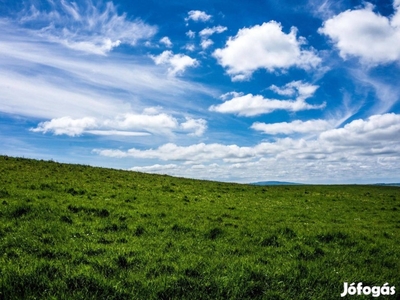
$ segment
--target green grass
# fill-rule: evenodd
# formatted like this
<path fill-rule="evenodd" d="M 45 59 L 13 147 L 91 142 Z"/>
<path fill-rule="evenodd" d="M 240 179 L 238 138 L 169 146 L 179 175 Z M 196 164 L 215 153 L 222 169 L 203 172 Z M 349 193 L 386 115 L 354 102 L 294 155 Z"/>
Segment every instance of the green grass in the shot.
<path fill-rule="evenodd" d="M 202 181 L 116 170 L 0 156 L 0 299 L 336 299 L 340 298 L 344 282 L 363 282 L 364 286 L 382 285 L 386 282 L 400 290 L 400 188 L 372 186 L 283 186 L 265 187 Z M 356 299 L 368 299 L 357 295 Z"/>

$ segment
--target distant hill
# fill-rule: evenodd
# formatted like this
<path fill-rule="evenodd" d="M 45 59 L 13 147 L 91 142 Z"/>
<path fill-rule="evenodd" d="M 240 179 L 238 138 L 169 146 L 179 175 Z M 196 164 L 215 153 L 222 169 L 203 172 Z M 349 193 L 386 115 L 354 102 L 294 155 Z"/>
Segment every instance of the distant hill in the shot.
<path fill-rule="evenodd" d="M 286 185 L 304 185 L 301 183 L 288 182 L 280 181 L 261 181 L 263 182 L 258 182 L 250 183 L 250 185 L 265 186 L 269 186 Z M 400 183 L 371 183 L 373 184 L 368 184 L 366 185 L 384 186 L 393 186 L 400 187 Z"/>
<path fill-rule="evenodd" d="M 260 182 L 250 183 L 252 185 L 266 186 L 285 185 L 303 185 L 300 183 L 287 182 L 277 181 L 264 181 Z"/>
<path fill-rule="evenodd" d="M 372 185 L 385 186 L 396 186 L 400 187 L 400 183 L 376 183 Z"/>

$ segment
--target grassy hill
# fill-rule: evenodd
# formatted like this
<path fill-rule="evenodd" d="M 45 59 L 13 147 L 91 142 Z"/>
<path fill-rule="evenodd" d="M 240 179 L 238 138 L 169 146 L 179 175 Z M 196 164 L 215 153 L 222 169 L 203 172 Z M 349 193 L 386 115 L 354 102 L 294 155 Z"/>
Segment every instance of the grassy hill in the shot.
<path fill-rule="evenodd" d="M 381 286 L 387 282 L 400 291 L 400 193 L 399 187 L 367 186 L 255 186 L 202 181 L 116 170 L 0 156 L 0 299 L 338 299 L 343 289 L 343 282 L 363 282 L 364 286 Z M 368 299 L 359 295 L 356 299 Z"/>

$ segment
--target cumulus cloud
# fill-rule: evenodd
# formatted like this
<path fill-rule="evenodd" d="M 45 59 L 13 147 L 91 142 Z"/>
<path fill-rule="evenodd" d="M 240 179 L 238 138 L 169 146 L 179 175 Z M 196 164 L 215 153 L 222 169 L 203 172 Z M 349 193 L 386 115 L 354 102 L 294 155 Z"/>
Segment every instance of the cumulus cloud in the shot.
<path fill-rule="evenodd" d="M 321 109 L 325 107 L 325 103 L 317 105 L 308 104 L 305 100 L 313 95 L 318 87 L 314 85 L 309 84 L 298 81 L 294 81 L 286 85 L 281 89 L 277 87 L 273 88 L 281 94 L 288 94 L 292 96 L 296 94 L 296 100 L 281 100 L 264 98 L 264 97 L 260 95 L 232 93 L 233 98 L 226 101 L 228 94 L 223 95 L 224 103 L 210 106 L 209 110 L 222 113 L 232 113 L 241 116 L 255 116 L 270 113 L 276 110 L 285 110 L 294 112 L 304 110 L 317 109 Z"/>
<path fill-rule="evenodd" d="M 195 59 L 183 54 L 173 54 L 173 52 L 168 50 L 163 52 L 157 56 L 149 56 L 152 58 L 156 65 L 169 65 L 168 72 L 169 76 L 182 75 L 185 70 L 189 67 L 195 67 L 199 65 L 199 62 Z"/>
<path fill-rule="evenodd" d="M 177 164 L 168 164 L 164 165 L 158 164 L 156 164 L 151 166 L 137 167 L 133 167 L 129 169 L 133 171 L 152 173 L 162 173 L 166 171 L 174 170 L 179 167 Z"/>
<path fill-rule="evenodd" d="M 181 146 L 171 143 L 164 144 L 156 149 L 141 150 L 133 148 L 126 151 L 105 149 L 106 150 L 95 150 L 101 155 L 117 157 L 132 157 L 150 159 L 159 159 L 165 161 L 180 161 L 207 162 L 215 160 L 230 161 L 234 159 L 241 159 L 245 162 L 264 157 L 287 158 L 310 158 L 341 159 L 352 156 L 363 155 L 373 155 L 384 152 L 393 154 L 400 158 L 400 142 L 398 138 L 400 131 L 400 115 L 396 114 L 373 115 L 366 120 L 355 120 L 341 128 L 325 130 L 315 139 L 310 140 L 286 138 L 278 139 L 274 142 L 263 142 L 251 147 L 243 147 L 235 145 L 225 145 L 217 143 L 209 144 L 201 143 L 188 146 Z M 319 122 L 323 126 L 328 126 L 322 122 Z M 306 123 L 304 127 L 310 126 Z"/>
<path fill-rule="evenodd" d="M 210 15 L 209 15 L 203 11 L 196 10 L 192 10 L 188 12 L 188 17 L 185 18 L 186 23 L 187 22 L 190 20 L 197 22 L 206 22 L 210 20 L 212 16 Z"/>
<path fill-rule="evenodd" d="M 207 128 L 207 124 L 206 120 L 202 119 L 194 119 L 186 117 L 186 121 L 181 124 L 181 128 L 186 131 L 193 131 L 188 135 L 195 136 L 202 136 L 206 130 Z"/>
<path fill-rule="evenodd" d="M 196 33 L 194 31 L 190 30 L 186 32 L 186 34 L 189 38 L 193 39 L 196 35 Z"/>
<path fill-rule="evenodd" d="M 145 132 L 135 132 L 129 131 L 111 130 L 86 130 L 85 133 L 101 136 L 122 136 L 131 137 L 144 136 L 148 136 L 152 134 Z"/>
<path fill-rule="evenodd" d="M 288 138 L 278 139 L 273 142 L 262 142 L 253 146 L 226 145 L 217 143 L 209 144 L 201 143 L 182 147 L 172 143 L 165 144 L 155 149 L 141 149 L 133 148 L 126 151 L 110 149 L 95 149 L 94 152 L 102 156 L 125 158 L 130 157 L 171 162 L 165 165 L 159 163 L 147 166 L 136 167 L 132 170 L 160 173 L 197 178 L 211 178 L 218 180 L 231 180 L 247 182 L 265 179 L 270 180 L 293 180 L 299 182 L 344 182 L 348 179 L 367 181 L 377 177 L 377 171 L 380 177 L 385 176 L 398 178 L 398 170 L 397 166 L 400 161 L 400 115 L 392 113 L 372 116 L 364 120 L 354 120 L 341 128 L 329 129 L 312 139 L 298 139 Z M 308 127 L 305 121 L 302 126 Z"/>
<path fill-rule="evenodd" d="M 216 143 L 212 144 L 207 144 L 203 143 L 187 146 L 186 147 L 177 145 L 172 143 L 168 143 L 155 149 L 143 150 L 132 148 L 127 151 L 104 149 L 106 150 L 95 150 L 98 154 L 106 156 L 119 157 L 132 157 L 152 159 L 158 159 L 166 161 L 168 160 L 173 161 L 194 161 L 198 162 L 218 159 L 244 157 L 250 157 L 254 155 L 254 150 L 249 147 L 239 147 L 236 145 L 224 145 Z"/>
<path fill-rule="evenodd" d="M 318 88 L 318 86 L 305 83 L 301 81 L 293 81 L 288 83 L 282 87 L 279 87 L 275 85 L 270 85 L 269 89 L 280 95 L 285 96 L 293 96 L 297 94 L 299 98 L 304 99 L 311 97 L 315 92 Z"/>
<path fill-rule="evenodd" d="M 201 136 L 207 128 L 207 122 L 202 119 L 185 118 L 186 121 L 181 123 L 173 116 L 159 112 L 159 108 L 152 107 L 144 110 L 142 114 L 127 113 L 119 115 L 112 119 L 98 119 L 90 117 L 78 118 L 64 117 L 51 119 L 52 120 L 39 123 L 37 127 L 30 130 L 33 132 L 51 133 L 58 135 L 78 136 L 84 134 L 89 134 L 107 136 L 111 135 L 130 136 L 146 136 L 151 134 L 156 135 L 172 135 L 172 133 L 182 130 L 193 136 Z"/>
<path fill-rule="evenodd" d="M 126 44 L 134 46 L 139 40 L 151 38 L 157 31 L 157 27 L 149 25 L 140 20 L 131 21 L 126 18 L 126 14 L 120 15 L 112 2 L 108 2 L 104 5 L 99 4 L 95 4 L 91 1 L 86 1 L 78 4 L 75 2 L 70 3 L 63 0 L 59 2 L 52 2 L 51 10 L 41 10 L 32 5 L 29 10 L 25 11 L 19 18 L 20 23 L 30 28 L 33 34 L 37 34 L 49 41 L 58 43 L 69 48 L 94 54 L 105 55 L 113 49 L 122 44 Z"/>
<path fill-rule="evenodd" d="M 204 49 L 206 49 L 214 43 L 211 39 L 203 39 L 201 42 L 201 47 Z"/>
<path fill-rule="evenodd" d="M 199 34 L 201 38 L 201 46 L 204 50 L 213 44 L 213 40 L 209 39 L 210 36 L 216 33 L 221 33 L 227 30 L 227 27 L 221 26 L 215 26 L 211 28 L 206 28 L 200 31 Z"/>
<path fill-rule="evenodd" d="M 256 122 L 252 124 L 251 128 L 255 130 L 260 131 L 263 133 L 272 135 L 281 134 L 303 133 L 307 134 L 308 133 L 316 133 L 328 130 L 333 127 L 328 121 L 319 119 L 317 120 L 310 120 L 306 121 L 296 120 L 290 123 L 286 122 L 273 123 L 269 124 L 264 123 L 260 122 Z"/>
<path fill-rule="evenodd" d="M 164 37 L 160 39 L 160 43 L 164 44 L 165 46 L 169 48 L 173 46 L 173 45 L 171 41 L 168 37 Z"/>
<path fill-rule="evenodd" d="M 200 31 L 199 34 L 202 38 L 207 38 L 212 35 L 216 33 L 221 33 L 227 30 L 227 27 L 221 26 L 215 26 L 211 28 L 206 28 Z"/>
<path fill-rule="evenodd" d="M 164 113 L 154 114 L 138 114 L 128 113 L 109 120 L 105 120 L 104 123 L 105 126 L 111 128 L 116 128 L 122 130 L 145 130 L 151 133 L 156 134 L 169 134 L 178 127 L 178 121 L 172 116 Z"/>
<path fill-rule="evenodd" d="M 216 49 L 213 55 L 218 61 L 218 63 L 227 69 L 227 74 L 230 75 L 233 81 L 248 80 L 256 69 L 265 69 L 270 72 L 279 69 L 286 69 L 292 67 L 298 67 L 304 69 L 314 68 L 320 64 L 321 60 L 313 49 L 303 50 L 302 46 L 306 43 L 305 39 L 301 37 L 297 38 L 297 29 L 293 26 L 288 34 L 284 33 L 280 24 L 274 21 L 247 28 L 240 29 L 236 36 L 230 37 L 223 49 Z"/>
<path fill-rule="evenodd" d="M 234 92 L 228 92 L 220 96 L 219 98 L 225 101 L 226 100 L 242 96 L 245 95 L 241 92 L 237 92 L 233 91 Z"/>
<path fill-rule="evenodd" d="M 36 132 L 44 132 L 42 133 L 52 132 L 56 135 L 60 135 L 77 136 L 81 135 L 84 131 L 91 128 L 95 128 L 98 126 L 96 120 L 93 118 L 88 117 L 77 119 L 73 119 L 67 116 L 61 118 L 53 119 L 49 121 L 39 123 L 38 127 L 30 130 Z"/>
<path fill-rule="evenodd" d="M 186 44 L 184 48 L 185 49 L 189 51 L 194 51 L 196 47 L 194 44 Z"/>
<path fill-rule="evenodd" d="M 331 39 L 338 49 L 341 57 L 345 59 L 350 56 L 354 56 L 360 58 L 363 63 L 375 65 L 376 64 L 387 63 L 400 60 L 400 43 L 396 43 L 400 38 L 400 14 L 399 5 L 394 2 L 395 14 L 389 18 L 373 12 L 373 5 L 367 3 L 363 9 L 348 10 L 333 17 L 324 22 L 323 26 L 319 29 L 319 33 L 326 35 Z"/>
<path fill-rule="evenodd" d="M 343 145 L 368 145 L 370 149 L 376 145 L 380 146 L 386 144 L 382 142 L 399 144 L 400 130 L 400 115 L 392 113 L 387 113 L 389 114 L 374 115 L 365 120 L 359 119 L 347 124 L 342 128 L 333 129 L 321 133 L 320 139 L 333 143 L 337 143 Z"/>

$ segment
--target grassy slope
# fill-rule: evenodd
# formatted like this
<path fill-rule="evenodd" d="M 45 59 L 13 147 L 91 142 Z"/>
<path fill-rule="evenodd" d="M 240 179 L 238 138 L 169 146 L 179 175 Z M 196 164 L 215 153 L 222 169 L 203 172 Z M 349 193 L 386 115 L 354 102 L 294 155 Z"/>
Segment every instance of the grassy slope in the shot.
<path fill-rule="evenodd" d="M 366 285 L 383 285 L 386 281 L 400 289 L 400 189 L 396 187 L 362 186 L 285 186 L 263 187 L 201 181 L 76 165 L 71 165 L 0 156 L 0 299 L 301 299 L 339 299 L 344 282 L 362 282 Z"/>

